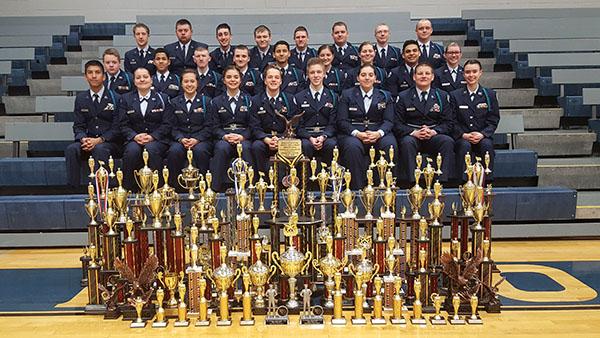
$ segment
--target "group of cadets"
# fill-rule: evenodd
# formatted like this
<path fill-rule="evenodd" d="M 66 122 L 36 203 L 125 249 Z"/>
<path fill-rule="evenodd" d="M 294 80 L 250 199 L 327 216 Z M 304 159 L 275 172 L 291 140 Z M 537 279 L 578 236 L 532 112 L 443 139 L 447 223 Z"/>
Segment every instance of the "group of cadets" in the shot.
<path fill-rule="evenodd" d="M 385 23 L 375 27 L 376 44 L 366 41 L 356 47 L 348 42 L 349 32 L 345 22 L 335 22 L 332 27 L 333 44 L 310 49 L 308 30 L 301 25 L 293 31 L 294 47 L 281 40 L 272 45 L 269 27 L 260 24 L 254 31 L 256 46 L 232 45 L 231 28 L 226 24 L 218 25 L 215 32 L 219 47 L 209 53 L 207 44 L 192 40 L 192 24 L 183 18 L 175 24 L 178 41 L 156 49 L 149 46 L 150 28 L 142 23 L 135 24 L 133 31 L 137 47 L 125 53 L 123 71 L 118 51 L 109 47 L 104 53 L 102 62 L 91 60 L 85 66 L 85 75 L 90 89 L 77 95 L 75 103 L 74 143 L 66 149 L 69 183 L 74 186 L 80 185 L 81 160 L 90 155 L 105 162 L 111 157 L 123 156 L 124 185 L 136 191 L 134 171 L 142 166 L 142 150 L 148 150 L 151 169 L 161 169 L 165 160 L 171 172 L 169 185 L 176 186 L 176 178 L 186 164 L 186 153 L 189 148 L 194 152 L 194 164 L 203 173 L 209 170 L 214 173 L 213 188 L 221 192 L 226 186 L 226 170 L 235 156 L 237 144 L 243 145 L 243 158 L 261 172 L 268 172 L 269 156 L 276 153 L 279 139 L 285 130 L 285 122 L 278 115 L 292 116 L 303 113 L 296 130 L 297 137 L 301 139 L 303 152 L 308 158 L 319 157 L 321 162 L 330 163 L 334 147 L 340 147 L 340 163 L 351 171 L 353 190 L 365 186 L 370 147 L 387 152 L 393 146 L 398 164 L 393 169 L 401 181 L 414 182 L 415 156 L 418 152 L 443 156 L 441 181 L 462 177 L 466 152 L 482 158 L 487 151 L 494 158 L 492 137 L 499 121 L 498 104 L 494 90 L 478 85 L 483 70 L 478 60 L 469 60 L 461 67 L 461 47 L 453 42 L 444 48 L 430 40 L 433 31 L 430 20 L 420 20 L 416 26 L 416 40 L 408 40 L 399 48 L 389 45 L 390 29 Z"/>

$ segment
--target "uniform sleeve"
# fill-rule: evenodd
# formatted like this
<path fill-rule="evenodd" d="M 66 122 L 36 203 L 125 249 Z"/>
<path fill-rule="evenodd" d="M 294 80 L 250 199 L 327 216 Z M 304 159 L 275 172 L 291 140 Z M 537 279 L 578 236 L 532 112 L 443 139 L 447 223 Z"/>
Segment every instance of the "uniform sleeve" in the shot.
<path fill-rule="evenodd" d="M 440 120 L 437 126 L 433 128 L 438 134 L 444 134 L 452 136 L 454 121 L 454 113 L 453 106 L 449 99 L 449 95 L 444 91 L 438 90 L 443 104 L 442 110 L 440 116 Z"/>
<path fill-rule="evenodd" d="M 132 141 L 137 134 L 137 132 L 130 127 L 130 123 L 129 118 L 127 113 L 129 106 L 128 108 L 126 97 L 122 96 L 120 101 L 119 108 L 119 122 L 121 133 L 124 137 L 126 141 Z"/>
<path fill-rule="evenodd" d="M 350 121 L 349 114 L 349 95 L 343 93 L 339 101 L 336 120 L 338 129 L 341 133 L 346 135 L 350 135 L 353 129 L 354 129 Z"/>
<path fill-rule="evenodd" d="M 119 107 L 121 102 L 119 94 L 114 94 L 115 103 L 116 105 L 112 113 L 112 117 L 111 124 L 110 128 L 105 131 L 102 135 L 105 141 L 110 142 L 114 142 L 118 140 L 120 136 L 119 119 Z"/>
<path fill-rule="evenodd" d="M 494 90 L 487 89 L 488 95 L 490 100 L 491 106 L 489 110 L 486 115 L 485 128 L 481 132 L 485 137 L 489 138 L 494 134 L 497 127 L 500 119 L 499 110 L 499 106 L 496 94 Z"/>
<path fill-rule="evenodd" d="M 394 134 L 399 138 L 403 137 L 410 134 L 415 129 L 407 125 L 406 120 L 406 105 L 404 100 L 402 96 L 399 96 L 396 103 L 395 107 L 396 113 L 396 120 L 394 124 Z"/>
<path fill-rule="evenodd" d="M 74 105 L 74 122 L 73 127 L 74 137 L 75 141 L 81 141 L 81 139 L 87 136 L 87 126 L 86 119 L 84 115 L 81 111 L 82 101 L 79 96 L 77 96 Z"/>

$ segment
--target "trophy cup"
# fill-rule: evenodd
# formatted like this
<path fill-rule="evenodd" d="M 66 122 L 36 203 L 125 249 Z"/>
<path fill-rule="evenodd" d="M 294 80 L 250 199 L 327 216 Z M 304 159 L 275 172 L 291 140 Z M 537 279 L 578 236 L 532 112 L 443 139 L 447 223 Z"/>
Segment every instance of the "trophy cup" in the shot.
<path fill-rule="evenodd" d="M 119 168 L 116 174 L 116 178 L 118 183 L 118 187 L 114 191 L 115 200 L 115 204 L 118 214 L 119 214 L 118 223 L 125 223 L 127 219 L 128 201 L 129 193 L 130 192 L 123 188 L 122 184 L 123 180 L 123 173 Z"/>
<path fill-rule="evenodd" d="M 146 322 L 142 319 L 142 311 L 145 304 L 144 300 L 139 296 L 137 296 L 137 297 L 134 301 L 134 305 L 137 316 L 130 324 L 130 328 L 143 328 L 146 326 Z"/>
<path fill-rule="evenodd" d="M 333 314 L 331 322 L 332 325 L 346 325 L 346 319 L 343 314 L 343 304 L 341 288 L 341 281 L 342 277 L 340 272 L 336 272 L 334 275 L 335 290 L 333 295 L 333 299 L 334 304 L 333 309 Z"/>
<path fill-rule="evenodd" d="M 96 185 L 99 189 L 99 199 L 102 200 L 106 200 L 107 196 L 107 194 L 106 194 L 109 189 L 108 174 L 107 170 L 104 168 L 104 162 L 102 161 L 98 161 L 99 167 L 95 174 Z"/>
<path fill-rule="evenodd" d="M 461 302 L 460 298 L 456 293 L 452 298 L 453 315 L 449 320 L 450 324 L 453 325 L 463 325 L 466 323 L 465 320 L 460 317 L 458 313 L 460 306 Z"/>
<path fill-rule="evenodd" d="M 88 165 L 90 172 L 90 173 L 88 176 L 88 177 L 92 182 L 95 178 L 95 162 L 94 158 L 90 156 L 88 159 Z"/>
<path fill-rule="evenodd" d="M 413 219 L 419 219 L 422 217 L 419 213 L 421 206 L 424 201 L 426 192 L 419 185 L 419 181 L 421 174 L 421 170 L 417 168 L 414 173 L 415 179 L 415 185 L 407 191 L 408 197 L 409 202 L 413 213 L 412 216 Z"/>
<path fill-rule="evenodd" d="M 470 296 L 470 301 L 471 315 L 466 317 L 466 322 L 469 324 L 474 324 L 478 325 L 483 324 L 483 322 L 481 318 L 477 313 L 478 301 L 478 296 L 474 294 Z"/>
<path fill-rule="evenodd" d="M 152 188 L 152 177 L 154 172 L 148 166 L 149 154 L 145 148 L 142 154 L 142 158 L 144 162 L 144 167 L 139 170 L 134 170 L 134 177 L 138 186 L 139 186 L 141 194 L 145 195 L 145 204 L 149 204 L 147 198 Z"/>
<path fill-rule="evenodd" d="M 116 258 L 120 257 L 120 243 L 119 245 L 120 234 L 115 231 L 114 227 L 118 216 L 113 207 L 114 197 L 112 191 L 108 191 L 107 198 L 108 206 L 104 212 L 104 220 L 109 230 L 104 235 L 104 243 L 103 268 L 106 270 L 114 270 Z"/>
<path fill-rule="evenodd" d="M 221 265 L 213 271 L 211 268 L 208 268 L 206 275 L 215 285 L 219 293 L 219 319 L 217 322 L 217 326 L 231 326 L 231 320 L 229 310 L 229 301 L 227 292 L 229 288 L 234 286 L 241 273 L 240 269 L 234 269 L 228 266 L 226 261 L 227 253 L 227 247 L 223 244 L 220 249 L 220 259 Z"/>
<path fill-rule="evenodd" d="M 259 172 L 259 179 L 255 186 L 255 189 L 257 193 L 259 204 L 258 211 L 262 212 L 266 211 L 264 203 L 267 189 L 269 185 L 263 180 L 264 174 L 265 173 Z"/>
<path fill-rule="evenodd" d="M 383 298 L 381 294 L 382 282 L 381 277 L 375 277 L 374 282 L 374 288 L 375 293 L 373 305 L 373 314 L 371 318 L 371 325 L 385 325 L 386 321 L 383 315 Z"/>
<path fill-rule="evenodd" d="M 345 210 L 342 214 L 343 217 L 347 217 L 356 216 L 356 214 L 354 211 L 354 201 L 355 197 L 354 194 L 350 188 L 351 177 L 351 173 L 347 170 L 344 174 L 343 178 L 344 178 L 346 188 L 341 194 L 341 201 L 345 208 Z"/>
<path fill-rule="evenodd" d="M 387 160 L 385 158 L 385 151 L 381 150 L 380 151 L 380 156 L 379 160 L 375 163 L 375 165 L 378 171 L 380 184 L 379 182 L 379 188 L 383 189 L 386 187 L 385 184 L 385 173 L 387 172 L 388 164 Z"/>
<path fill-rule="evenodd" d="M 361 275 L 360 282 L 361 280 L 362 284 L 356 284 L 356 290 L 362 290 L 362 294 L 364 298 L 363 307 L 368 309 L 369 305 L 366 301 L 366 297 L 367 283 L 371 282 L 373 278 L 378 272 L 380 267 L 377 263 L 373 264 L 366 256 L 368 243 L 367 238 L 370 240 L 370 237 L 365 237 L 361 239 L 361 243 L 360 247 L 361 251 L 361 260 L 355 267 L 353 263 L 351 263 L 348 266 L 350 274 L 351 274 L 358 280 L 356 276 L 360 271 Z"/>
<path fill-rule="evenodd" d="M 206 280 L 202 276 L 199 280 L 199 285 L 200 293 L 199 291 L 200 299 L 199 314 L 198 319 L 195 324 L 196 327 L 203 326 L 210 326 L 210 318 L 208 315 L 208 302 L 205 297 L 206 285 L 207 287 Z"/>
<path fill-rule="evenodd" d="M 426 196 L 432 196 L 431 185 L 432 187 L 433 180 L 436 173 L 435 169 L 431 166 L 432 159 L 428 157 L 426 159 L 427 163 L 425 168 L 421 171 L 424 177 L 426 186 Z"/>
<path fill-rule="evenodd" d="M 176 317 L 178 312 L 177 310 L 178 304 L 177 300 L 175 296 L 175 289 L 178 285 L 179 278 L 177 274 L 173 272 L 168 272 L 164 273 L 162 272 L 158 272 L 158 280 L 162 283 L 163 287 L 167 289 L 169 294 L 169 299 L 166 304 L 165 313 L 167 317 Z"/>
<path fill-rule="evenodd" d="M 326 242 L 327 254 L 319 260 L 313 260 L 312 263 L 315 269 L 326 277 L 326 281 L 324 283 L 327 293 L 327 297 L 323 306 L 330 309 L 334 307 L 334 304 L 332 295 L 334 287 L 334 282 L 333 278 L 336 273 L 341 272 L 347 263 L 348 259 L 346 255 L 342 261 L 341 261 L 333 255 L 332 251 L 333 243 L 333 237 L 330 235 L 326 237 Z"/>
<path fill-rule="evenodd" d="M 354 307 L 355 310 L 354 315 L 351 319 L 353 325 L 366 325 L 366 320 L 363 313 L 363 304 L 364 296 L 362 288 L 358 287 L 359 285 L 363 285 L 364 281 L 363 280 L 363 272 L 359 271 L 354 275 L 357 287 L 355 292 Z"/>
<path fill-rule="evenodd" d="M 413 314 L 410 319 L 411 323 L 414 325 L 426 325 L 426 321 L 422 314 L 422 304 L 420 300 L 421 292 L 421 282 L 417 279 L 414 283 L 414 287 L 415 299 L 413 303 Z"/>
<path fill-rule="evenodd" d="M 473 169 L 473 165 L 469 164 L 466 170 L 467 176 L 467 182 L 463 185 L 459 187 L 459 191 L 461 198 L 463 206 L 464 214 L 466 216 L 473 216 L 473 210 L 472 208 L 475 201 L 476 193 L 476 185 L 472 182 Z"/>
<path fill-rule="evenodd" d="M 446 325 L 447 323 L 446 319 L 440 314 L 441 307 L 443 302 L 445 301 L 445 297 L 440 295 L 436 293 L 432 293 L 431 296 L 431 300 L 434 306 L 435 311 L 435 315 L 430 318 L 430 321 L 432 325 Z"/>
<path fill-rule="evenodd" d="M 95 246 L 96 248 L 100 248 L 100 240 L 99 225 L 97 222 L 97 216 L 99 212 L 99 208 L 98 204 L 95 199 L 94 194 L 94 186 L 89 182 L 88 189 L 88 198 L 85 204 L 85 210 L 87 214 L 90 218 L 88 225 L 88 243 Z"/>
<path fill-rule="evenodd" d="M 321 202 L 325 202 L 327 201 L 326 196 L 326 192 L 329 180 L 330 180 L 330 176 L 329 172 L 327 172 L 325 163 L 322 163 L 321 170 L 318 174 L 317 173 L 316 180 L 317 180 L 320 192 L 320 200 Z"/>
<path fill-rule="evenodd" d="M 161 218 L 163 209 L 165 205 L 162 194 L 158 190 L 159 176 L 157 172 L 152 175 L 152 183 L 154 187 L 154 191 L 150 195 L 148 198 L 149 200 L 149 209 L 153 217 L 153 228 L 162 228 Z"/>
<path fill-rule="evenodd" d="M 152 323 L 152 327 L 155 328 L 163 328 L 167 327 L 168 323 L 166 319 L 165 318 L 165 311 L 163 307 L 164 294 L 164 290 L 163 289 L 159 287 L 156 292 L 156 296 L 158 308 L 156 311 L 156 316 L 154 322 Z"/>
<path fill-rule="evenodd" d="M 402 325 L 407 323 L 403 316 L 403 301 L 401 293 L 402 281 L 401 277 L 397 276 L 394 281 L 394 289 L 395 291 L 393 301 L 393 314 L 390 320 L 391 324 L 398 325 Z"/>
<path fill-rule="evenodd" d="M 189 322 L 187 319 L 187 306 L 185 302 L 186 287 L 183 281 L 183 272 L 181 272 L 181 278 L 178 284 L 178 290 L 180 299 L 179 300 L 178 309 L 177 307 L 178 319 L 174 323 L 174 327 L 189 327 Z"/>
<path fill-rule="evenodd" d="M 441 225 L 440 224 L 439 220 L 441 216 L 444 209 L 445 204 L 439 200 L 442 194 L 442 186 L 439 181 L 434 184 L 434 200 L 428 204 L 428 208 L 430 216 L 433 220 L 431 225 L 435 226 Z"/>
<path fill-rule="evenodd" d="M 163 212 L 161 216 L 166 220 L 166 226 L 169 228 L 172 217 L 172 215 L 169 209 L 174 203 L 178 201 L 178 196 L 173 188 L 168 185 L 169 177 L 169 169 L 165 166 L 162 171 L 163 178 L 164 184 L 158 191 L 162 195 L 164 203 Z"/>
<path fill-rule="evenodd" d="M 361 201 L 365 209 L 365 214 L 364 219 L 373 219 L 372 213 L 375 202 L 375 190 L 373 187 L 373 173 L 372 169 L 368 169 L 366 173 L 367 179 L 367 186 L 362 189 L 361 194 Z"/>
<path fill-rule="evenodd" d="M 256 262 L 247 269 L 249 274 L 251 283 L 256 287 L 256 292 L 255 307 L 258 309 L 264 310 L 265 306 L 264 298 L 265 294 L 264 286 L 268 283 L 275 273 L 277 268 L 274 265 L 268 266 L 263 263 L 261 259 L 262 249 L 262 244 L 259 242 L 255 242 L 255 252 L 257 257 Z M 241 270 L 244 271 L 245 267 Z"/>
<path fill-rule="evenodd" d="M 189 201 L 195 199 L 194 190 L 197 186 L 198 182 L 200 178 L 200 174 L 199 170 L 193 166 L 193 153 L 191 149 L 188 149 L 187 153 L 188 165 L 186 168 L 182 169 L 182 173 L 177 176 L 177 180 L 181 187 L 189 191 L 188 197 Z"/>

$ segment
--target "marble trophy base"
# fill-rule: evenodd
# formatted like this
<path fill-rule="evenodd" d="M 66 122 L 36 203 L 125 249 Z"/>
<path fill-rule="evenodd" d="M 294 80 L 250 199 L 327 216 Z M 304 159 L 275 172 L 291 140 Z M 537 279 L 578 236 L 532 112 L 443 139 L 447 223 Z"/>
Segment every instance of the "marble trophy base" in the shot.
<path fill-rule="evenodd" d="M 302 315 L 304 316 L 300 316 L 300 324 L 303 325 L 323 325 L 324 323 L 324 319 L 322 315 Z"/>
<path fill-rule="evenodd" d="M 482 325 L 483 323 L 482 319 L 478 316 L 480 315 L 475 315 L 473 316 L 466 316 L 465 321 L 470 325 Z"/>
<path fill-rule="evenodd" d="M 165 320 L 161 322 L 154 321 L 152 324 L 152 328 L 166 328 L 168 326 L 168 322 L 169 321 Z"/>
<path fill-rule="evenodd" d="M 384 319 L 386 318 L 371 318 L 371 325 L 384 325 L 388 322 Z"/>
<path fill-rule="evenodd" d="M 432 325 L 446 325 L 447 323 L 446 319 L 442 316 L 440 315 L 437 319 L 436 316 L 434 316 L 430 317 L 430 321 Z"/>

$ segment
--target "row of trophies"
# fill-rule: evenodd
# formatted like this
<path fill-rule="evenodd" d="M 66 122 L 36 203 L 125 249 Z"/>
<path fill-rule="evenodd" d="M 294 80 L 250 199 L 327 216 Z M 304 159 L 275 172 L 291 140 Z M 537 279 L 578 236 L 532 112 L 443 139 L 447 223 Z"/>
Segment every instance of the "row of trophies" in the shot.
<path fill-rule="evenodd" d="M 425 313 L 432 313 L 431 324 L 482 324 L 477 310 L 481 307 L 490 312 L 500 312 L 500 304 L 496 296 L 497 285 L 492 285 L 491 231 L 492 186 L 484 187 L 485 177 L 489 173 L 489 155 L 472 163 L 470 155 L 465 156 L 467 181 L 459 189 L 460 203 L 452 203 L 450 252 L 442 253 L 442 229 L 446 196 L 441 183 L 433 181 L 441 172 L 441 155 L 434 160 L 416 155 L 415 185 L 406 191 L 410 215 L 402 202 L 397 204 L 398 189 L 393 176 L 393 149 L 380 152 L 378 161 L 373 147 L 369 153 L 371 163 L 366 173 L 367 185 L 359 193 L 350 189 L 352 175 L 339 164 L 337 148 L 332 163 L 320 165 L 297 154 L 276 157 L 265 181 L 265 173 L 259 172 L 257 181 L 253 168 L 242 159 L 242 149 L 238 146 L 238 154 L 227 173 L 234 185 L 221 199 L 211 188 L 212 173 L 201 174 L 193 165 L 192 151 L 187 152 L 188 165 L 176 179 L 187 193 L 181 197 L 168 183 L 169 169 L 162 170 L 163 186 L 159 187 L 161 176 L 147 166 L 148 152 L 143 153 L 144 167 L 134 173 L 141 193 L 133 194 L 122 187 L 123 174 L 109 162 L 109 170 L 90 158 L 90 182 L 85 209 L 90 217 L 88 225 L 89 246 L 82 260 L 90 299 L 85 311 L 104 314 L 106 318 L 122 317 L 132 320 L 131 327 L 143 327 L 153 318 L 152 327 L 166 327 L 169 318 L 176 318 L 174 326 L 188 326 L 193 317 L 196 326 L 209 326 L 212 311 L 217 312 L 216 326 L 232 325 L 231 311 L 242 311 L 240 325 L 255 325 L 254 315 L 264 315 L 266 325 L 288 324 L 290 315 L 300 314 L 300 324 L 323 324 L 324 315 L 331 315 L 331 324 L 346 325 L 343 310 L 353 310 L 352 325 L 367 324 L 365 313 L 371 313 L 371 324 L 387 324 L 383 311 L 391 311 L 390 324 L 406 324 L 403 313 L 412 307 L 411 324 L 426 325 Z M 422 206 L 428 198 L 428 217 L 422 216 Z M 447 320 L 442 314 L 442 308 L 453 314 Z M 312 181 L 320 192 L 308 191 Z M 362 203 L 362 211 L 355 203 L 357 195 Z M 374 173 L 378 175 L 379 185 L 374 185 Z M 147 211 L 153 219 L 147 222 Z"/>

